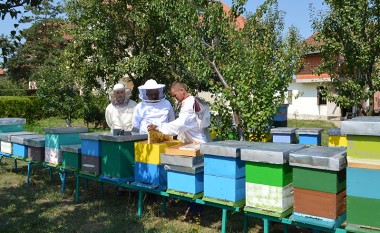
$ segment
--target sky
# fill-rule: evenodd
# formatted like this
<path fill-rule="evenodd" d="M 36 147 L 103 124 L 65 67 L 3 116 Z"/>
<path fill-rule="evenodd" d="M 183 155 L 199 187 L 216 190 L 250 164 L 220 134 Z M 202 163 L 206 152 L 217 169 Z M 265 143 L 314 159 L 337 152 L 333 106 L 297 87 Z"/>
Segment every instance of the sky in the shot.
<path fill-rule="evenodd" d="M 314 7 L 316 11 L 323 10 L 321 11 L 326 11 L 328 8 L 323 0 L 278 0 L 279 7 L 278 5 L 278 9 L 285 12 L 285 32 L 292 25 L 298 28 L 300 35 L 305 39 L 312 35 L 313 31 L 311 27 L 311 20 L 309 7 L 310 3 Z M 265 0 L 248 0 L 246 7 L 246 10 L 253 13 L 258 6 L 262 4 Z M 232 6 L 232 0 L 223 0 L 227 5 Z"/>
<path fill-rule="evenodd" d="M 291 24 L 297 27 L 302 37 L 305 39 L 313 34 L 311 27 L 309 6 L 311 2 L 316 10 L 327 10 L 327 5 L 323 4 L 323 0 L 278 0 L 279 4 L 279 9 L 285 12 L 285 31 Z M 8 14 L 5 20 L 1 21 L 0 19 L 0 35 L 2 34 L 9 35 L 11 30 L 14 30 L 13 25 L 15 23 L 17 23 L 17 21 L 11 19 Z M 257 7 L 265 1 L 263 0 L 248 0 L 246 7 L 247 11 L 254 12 Z M 223 0 L 227 5 L 231 6 L 233 0 Z M 19 26 L 22 27 L 22 25 Z"/>

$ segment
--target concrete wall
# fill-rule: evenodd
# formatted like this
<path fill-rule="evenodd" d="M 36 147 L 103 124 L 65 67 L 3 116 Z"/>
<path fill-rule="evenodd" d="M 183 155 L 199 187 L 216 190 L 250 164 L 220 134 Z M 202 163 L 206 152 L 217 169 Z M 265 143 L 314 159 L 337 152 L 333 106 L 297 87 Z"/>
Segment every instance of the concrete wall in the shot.
<path fill-rule="evenodd" d="M 312 83 L 291 83 L 288 89 L 292 91 L 292 99 L 289 105 L 288 110 L 288 118 L 295 119 L 293 118 L 302 119 L 318 119 L 325 120 L 341 116 L 341 111 L 339 107 L 335 104 L 331 102 L 327 102 L 327 104 L 323 105 L 318 105 L 317 96 L 317 88 L 319 85 L 319 83 Z"/>

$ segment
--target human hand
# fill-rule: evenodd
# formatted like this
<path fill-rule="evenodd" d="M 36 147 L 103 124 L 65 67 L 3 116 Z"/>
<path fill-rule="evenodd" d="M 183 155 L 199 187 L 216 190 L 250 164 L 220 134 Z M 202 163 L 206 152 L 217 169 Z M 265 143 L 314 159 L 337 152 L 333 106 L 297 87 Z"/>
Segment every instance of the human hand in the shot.
<path fill-rule="evenodd" d="M 152 124 L 148 124 L 147 129 L 149 131 L 154 130 L 158 127 L 156 125 Z"/>

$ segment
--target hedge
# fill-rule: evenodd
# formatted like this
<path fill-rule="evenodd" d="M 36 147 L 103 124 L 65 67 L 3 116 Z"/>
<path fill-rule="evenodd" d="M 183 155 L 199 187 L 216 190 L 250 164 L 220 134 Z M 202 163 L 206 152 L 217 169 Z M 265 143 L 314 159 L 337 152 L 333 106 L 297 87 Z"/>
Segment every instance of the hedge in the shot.
<path fill-rule="evenodd" d="M 21 97 L 11 96 L 0 96 L 0 118 L 7 117 L 26 118 L 28 121 L 33 120 L 42 119 L 48 116 L 41 111 L 43 105 L 41 101 L 36 97 L 25 96 Z"/>
<path fill-rule="evenodd" d="M 0 96 L 35 96 L 36 94 L 36 89 L 0 89 Z"/>

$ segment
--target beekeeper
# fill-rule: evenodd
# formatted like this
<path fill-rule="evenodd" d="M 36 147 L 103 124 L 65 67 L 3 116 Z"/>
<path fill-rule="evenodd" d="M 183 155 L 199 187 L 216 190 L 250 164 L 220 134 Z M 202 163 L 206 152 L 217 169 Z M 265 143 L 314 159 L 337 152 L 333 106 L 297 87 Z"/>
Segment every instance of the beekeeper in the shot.
<path fill-rule="evenodd" d="M 112 133 L 114 129 L 121 129 L 125 131 L 131 131 L 133 127 L 132 128 L 132 123 L 133 113 L 135 108 L 137 104 L 135 101 L 129 99 L 131 95 L 131 91 L 128 89 L 126 89 L 124 85 L 119 83 L 113 87 L 113 93 L 111 103 L 107 106 L 105 114 L 106 121 L 111 130 Z"/>
<path fill-rule="evenodd" d="M 166 135 L 178 135 L 178 139 L 186 143 L 191 142 L 200 143 L 204 143 L 210 141 L 208 127 L 210 123 L 209 112 L 207 117 L 203 116 L 198 116 L 201 111 L 204 116 L 203 110 L 201 107 L 201 103 L 193 96 L 188 93 L 186 85 L 182 82 L 176 80 L 171 86 L 170 92 L 171 96 L 175 98 L 181 105 L 179 116 L 177 119 L 169 123 L 155 124 L 154 123 L 148 124 L 148 131 L 154 129 L 155 129 Z"/>
<path fill-rule="evenodd" d="M 142 100 L 137 105 L 134 111 L 133 118 L 132 122 L 133 130 L 138 132 L 144 134 L 148 133 L 147 128 L 149 124 L 161 125 L 163 123 L 167 123 L 175 120 L 175 116 L 174 111 L 170 102 L 165 99 L 164 90 L 165 84 L 158 84 L 155 80 L 151 79 L 146 81 L 144 85 L 138 87 L 139 93 L 139 98 Z"/>

